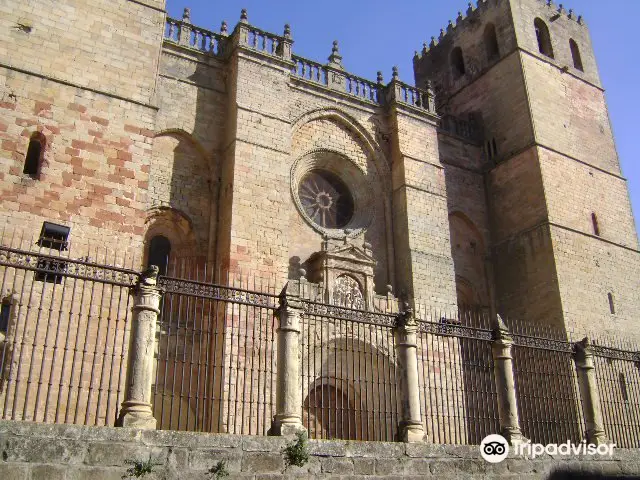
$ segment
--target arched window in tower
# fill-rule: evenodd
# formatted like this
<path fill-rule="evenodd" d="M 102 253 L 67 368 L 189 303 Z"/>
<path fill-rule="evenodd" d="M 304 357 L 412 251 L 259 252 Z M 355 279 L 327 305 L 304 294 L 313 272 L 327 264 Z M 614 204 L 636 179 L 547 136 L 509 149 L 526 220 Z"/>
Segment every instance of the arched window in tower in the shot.
<path fill-rule="evenodd" d="M 168 263 L 171 250 L 171 243 L 167 238 L 161 235 L 157 235 L 152 238 L 149 245 L 148 260 L 147 265 L 154 265 L 158 266 L 160 275 L 166 275 Z"/>
<path fill-rule="evenodd" d="M 495 26 L 491 22 L 485 27 L 484 34 L 484 41 L 488 60 L 491 61 L 499 57 L 499 48 Z"/>
<path fill-rule="evenodd" d="M 540 18 L 536 18 L 534 22 L 535 30 L 538 44 L 539 52 L 548 57 L 554 58 L 553 50 L 552 45 L 550 33 L 548 28 L 544 21 Z"/>
<path fill-rule="evenodd" d="M 570 39 L 569 43 L 572 56 L 573 62 L 575 68 L 580 71 L 584 71 L 580 52 L 579 48 L 576 42 L 572 39 Z"/>
<path fill-rule="evenodd" d="M 34 132 L 30 138 L 24 165 L 23 173 L 32 177 L 36 178 L 39 176 L 46 140 L 44 135 L 39 132 Z"/>
<path fill-rule="evenodd" d="M 454 78 L 459 78 L 465 74 L 465 67 L 462 49 L 460 47 L 456 47 L 451 51 L 450 58 L 451 66 Z"/>
<path fill-rule="evenodd" d="M 592 213 L 591 216 L 593 229 L 594 235 L 599 236 L 600 236 L 600 229 L 598 219 L 596 213 Z"/>

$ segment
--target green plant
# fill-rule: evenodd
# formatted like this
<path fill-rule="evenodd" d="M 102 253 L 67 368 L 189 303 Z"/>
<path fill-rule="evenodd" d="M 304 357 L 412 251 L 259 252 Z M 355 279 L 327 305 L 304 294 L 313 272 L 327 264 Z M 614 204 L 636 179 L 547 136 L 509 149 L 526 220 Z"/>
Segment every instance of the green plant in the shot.
<path fill-rule="evenodd" d="M 297 440 L 285 447 L 283 451 L 286 468 L 290 465 L 302 467 L 309 461 L 309 455 L 306 432 L 299 432 L 296 434 Z"/>
<path fill-rule="evenodd" d="M 211 479 L 219 479 L 224 478 L 229 476 L 229 473 L 226 467 L 226 461 L 222 460 L 215 465 L 209 469 L 207 473 Z"/>
<path fill-rule="evenodd" d="M 132 466 L 126 470 L 125 474 L 121 478 L 125 479 L 130 478 L 141 478 L 148 474 L 153 472 L 154 467 L 163 464 L 154 463 L 150 454 L 148 461 L 144 461 L 133 459 L 128 459 L 124 461 L 124 463 Z"/>

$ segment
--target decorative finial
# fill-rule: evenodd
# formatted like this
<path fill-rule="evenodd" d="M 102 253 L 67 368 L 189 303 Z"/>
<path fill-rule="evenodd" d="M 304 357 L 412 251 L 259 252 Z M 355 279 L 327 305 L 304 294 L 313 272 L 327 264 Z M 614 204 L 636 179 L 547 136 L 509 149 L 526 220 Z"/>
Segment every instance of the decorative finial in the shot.
<path fill-rule="evenodd" d="M 561 14 L 562 14 L 566 13 L 564 8 L 563 5 L 564 4 L 559 4 L 558 12 Z"/>
<path fill-rule="evenodd" d="M 384 84 L 383 75 L 382 71 L 378 71 L 377 74 L 377 83 L 380 84 Z"/>
<path fill-rule="evenodd" d="M 578 24 L 581 24 L 581 26 L 584 22 L 582 15 L 579 15 L 577 20 Z"/>
<path fill-rule="evenodd" d="M 432 36 L 431 39 L 430 45 L 429 43 L 430 48 L 432 48 L 436 46 L 436 41 L 435 36 Z"/>
<path fill-rule="evenodd" d="M 305 278 L 307 273 L 305 269 L 304 268 L 300 268 L 298 271 L 298 272 L 300 279 L 301 279 Z"/>
<path fill-rule="evenodd" d="M 228 26 L 226 21 L 222 21 L 220 31 L 221 34 L 226 36 L 227 34 L 228 36 Z"/>
<path fill-rule="evenodd" d="M 155 286 L 157 283 L 157 278 L 159 274 L 159 270 L 158 266 L 154 265 L 150 265 L 141 275 L 138 282 L 138 286 Z"/>
<path fill-rule="evenodd" d="M 432 80 L 428 79 L 425 84 L 426 90 L 429 94 L 433 95 L 433 84 Z"/>
<path fill-rule="evenodd" d="M 243 8 L 241 11 L 240 22 L 244 23 L 248 23 L 248 16 L 247 9 Z"/>
<path fill-rule="evenodd" d="M 448 32 L 452 31 L 454 27 L 453 28 L 453 23 L 450 19 L 447 26 L 447 32 Z"/>
<path fill-rule="evenodd" d="M 392 80 L 395 81 L 399 81 L 399 75 L 398 68 L 397 66 L 393 66 L 392 71 Z"/>
<path fill-rule="evenodd" d="M 182 20 L 184 22 L 189 23 L 191 22 L 190 17 L 190 8 L 184 8 Z"/>
<path fill-rule="evenodd" d="M 444 28 L 443 30 L 441 27 L 440 31 L 439 40 L 442 41 L 443 37 L 444 39 L 445 33 Z"/>
<path fill-rule="evenodd" d="M 459 24 L 463 19 L 462 13 L 459 10 L 458 15 L 456 19 L 456 23 Z"/>
<path fill-rule="evenodd" d="M 285 24 L 284 29 L 284 37 L 288 39 L 292 38 L 291 37 L 291 29 L 289 24 Z"/>
<path fill-rule="evenodd" d="M 335 68 L 343 69 L 342 62 L 342 57 L 339 53 L 338 41 L 334 39 L 332 46 L 332 54 L 328 57 L 329 65 Z"/>
<path fill-rule="evenodd" d="M 467 12 L 466 12 L 468 17 L 473 11 L 473 6 L 471 2 L 469 2 L 468 5 Z"/>
<path fill-rule="evenodd" d="M 568 14 L 568 18 L 573 19 L 574 13 L 573 9 L 569 9 Z"/>
<path fill-rule="evenodd" d="M 428 46 L 427 42 L 423 42 L 423 47 L 422 51 L 425 53 L 429 50 Z"/>
<path fill-rule="evenodd" d="M 393 286 L 390 284 L 388 284 L 386 285 L 387 295 L 392 295 L 393 291 Z"/>

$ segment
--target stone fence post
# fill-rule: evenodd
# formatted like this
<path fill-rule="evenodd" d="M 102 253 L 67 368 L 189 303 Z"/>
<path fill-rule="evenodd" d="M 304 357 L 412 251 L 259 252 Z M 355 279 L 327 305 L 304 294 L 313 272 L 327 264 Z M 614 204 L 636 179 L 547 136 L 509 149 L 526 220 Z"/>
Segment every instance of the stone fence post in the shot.
<path fill-rule="evenodd" d="M 575 343 L 573 349 L 580 393 L 582 401 L 582 406 L 586 428 L 586 439 L 589 444 L 599 445 L 609 443 L 603 427 L 603 421 L 599 395 L 595 375 L 594 368 L 593 352 L 588 338 L 584 338 L 582 341 Z"/>
<path fill-rule="evenodd" d="M 497 396 L 500 430 L 500 434 L 512 445 L 523 443 L 528 441 L 523 435 L 520 427 L 513 369 L 513 358 L 511 353 L 513 340 L 506 326 L 498 314 L 496 315 L 497 325 L 493 332 L 492 351 L 494 366 L 494 372 Z"/>
<path fill-rule="evenodd" d="M 423 427 L 420 406 L 420 399 L 418 375 L 417 346 L 417 335 L 418 327 L 413 315 L 413 309 L 407 309 L 397 315 L 394 331 L 397 362 L 398 362 L 401 404 L 399 431 L 400 440 L 407 443 L 418 443 L 426 441 L 426 435 Z"/>
<path fill-rule="evenodd" d="M 116 426 L 146 429 L 155 429 L 157 421 L 153 416 L 151 399 L 152 393 L 154 362 L 156 339 L 156 330 L 161 294 L 157 284 L 157 278 L 159 270 L 157 266 L 150 266 L 142 275 L 135 288 L 135 297 L 129 345 L 129 355 L 126 382 L 125 397 Z"/>
<path fill-rule="evenodd" d="M 280 296 L 280 305 L 276 312 L 279 324 L 277 331 L 277 367 L 276 390 L 276 411 L 269 434 L 274 436 L 289 435 L 305 430 L 301 419 L 302 403 L 300 360 L 300 344 L 301 320 L 303 313 L 302 303 L 300 297 L 300 282 L 292 280 L 287 283 Z"/>
<path fill-rule="evenodd" d="M 190 8 L 184 8 L 182 23 L 180 27 L 179 34 L 179 44 L 185 46 L 191 46 L 191 38 L 192 30 L 190 16 Z"/>

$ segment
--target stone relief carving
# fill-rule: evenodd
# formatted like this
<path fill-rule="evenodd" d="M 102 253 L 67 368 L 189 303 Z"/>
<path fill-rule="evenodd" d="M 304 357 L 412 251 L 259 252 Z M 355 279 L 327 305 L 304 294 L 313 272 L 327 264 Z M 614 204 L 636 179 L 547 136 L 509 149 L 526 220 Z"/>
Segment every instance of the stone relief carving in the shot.
<path fill-rule="evenodd" d="M 336 279 L 333 294 L 332 302 L 333 304 L 350 308 L 364 310 L 366 306 L 363 294 L 360 285 L 354 278 L 347 275 L 341 275 Z"/>

